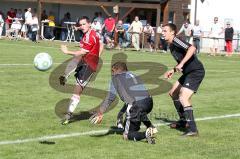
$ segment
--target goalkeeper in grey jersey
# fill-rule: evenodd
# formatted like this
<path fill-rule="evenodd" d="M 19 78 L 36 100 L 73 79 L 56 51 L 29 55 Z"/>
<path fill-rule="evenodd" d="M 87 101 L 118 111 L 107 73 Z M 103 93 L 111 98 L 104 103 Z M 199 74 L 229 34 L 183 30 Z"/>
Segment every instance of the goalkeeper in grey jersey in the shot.
<path fill-rule="evenodd" d="M 124 127 L 124 131 L 123 135 L 124 139 L 133 140 L 138 141 L 143 139 L 147 139 L 148 143 L 152 144 L 156 143 L 153 135 L 157 132 L 156 128 L 152 125 L 151 121 L 148 119 L 147 114 L 150 113 L 153 107 L 153 102 L 152 98 L 147 91 L 139 77 L 128 71 L 126 64 L 122 62 L 117 62 L 112 65 L 112 78 L 110 86 L 110 90 L 104 101 L 100 105 L 99 112 L 93 115 L 90 119 L 92 123 L 99 123 L 102 119 L 102 114 L 109 108 L 111 104 L 115 99 L 118 94 L 120 98 L 127 106 L 126 109 L 126 117 L 123 125 Z M 147 128 L 146 132 L 139 132 L 141 123 L 142 121 Z"/>

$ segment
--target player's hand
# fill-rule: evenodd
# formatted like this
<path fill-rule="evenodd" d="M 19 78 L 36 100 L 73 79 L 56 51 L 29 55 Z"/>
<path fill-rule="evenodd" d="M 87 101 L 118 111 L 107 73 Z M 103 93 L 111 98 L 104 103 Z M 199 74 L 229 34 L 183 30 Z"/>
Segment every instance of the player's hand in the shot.
<path fill-rule="evenodd" d="M 174 69 L 172 69 L 168 71 L 164 74 L 164 78 L 169 79 L 171 79 L 174 73 Z"/>
<path fill-rule="evenodd" d="M 183 70 L 182 69 L 183 65 L 181 63 L 179 64 L 175 67 L 176 72 L 182 72 Z"/>
<path fill-rule="evenodd" d="M 103 114 L 99 112 L 98 112 L 94 114 L 89 118 L 90 123 L 93 124 L 100 124 L 103 118 Z"/>
<path fill-rule="evenodd" d="M 61 45 L 61 50 L 64 54 L 68 54 L 68 49 L 66 45 Z"/>

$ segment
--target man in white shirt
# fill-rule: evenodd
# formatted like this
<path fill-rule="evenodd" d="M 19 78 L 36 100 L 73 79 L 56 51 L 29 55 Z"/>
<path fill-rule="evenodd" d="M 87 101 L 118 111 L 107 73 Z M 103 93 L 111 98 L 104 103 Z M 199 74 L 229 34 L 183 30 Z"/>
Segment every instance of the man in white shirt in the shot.
<path fill-rule="evenodd" d="M 191 38 L 192 34 L 191 36 L 192 31 L 192 27 L 190 23 L 187 21 L 182 25 L 182 26 L 177 34 L 177 35 L 181 35 L 179 34 L 184 33 L 184 39 L 182 40 L 188 41 L 186 42 L 191 43 Z"/>
<path fill-rule="evenodd" d="M 138 51 L 140 50 L 140 35 L 142 32 L 143 27 L 141 22 L 139 21 L 139 17 L 137 16 L 135 16 L 135 19 L 132 23 L 128 30 L 129 33 L 131 30 L 132 34 L 132 43 L 135 49 Z"/>
<path fill-rule="evenodd" d="M 202 30 L 201 26 L 199 24 L 199 20 L 197 20 L 195 25 L 194 25 L 192 29 L 193 33 L 193 44 L 196 48 L 196 53 L 200 53 L 200 40 L 202 36 L 203 33 Z"/>
<path fill-rule="evenodd" d="M 211 28 L 210 32 L 208 36 L 211 38 L 210 47 L 211 54 L 209 55 L 215 56 L 216 54 L 217 52 L 218 54 L 219 44 L 219 40 L 220 36 L 223 32 L 223 28 L 218 22 L 218 17 L 214 17 L 214 23 L 211 27 Z"/>
<path fill-rule="evenodd" d="M 31 8 L 28 8 L 28 9 L 24 16 L 25 18 L 25 23 L 27 27 L 27 34 L 28 38 L 32 39 L 31 38 L 31 25 L 30 24 L 32 20 L 32 17 Z"/>

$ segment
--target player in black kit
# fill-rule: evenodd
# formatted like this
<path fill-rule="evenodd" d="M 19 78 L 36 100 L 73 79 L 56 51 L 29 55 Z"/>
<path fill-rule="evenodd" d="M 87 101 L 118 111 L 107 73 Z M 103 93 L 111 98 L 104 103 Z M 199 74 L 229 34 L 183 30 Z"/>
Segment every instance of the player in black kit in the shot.
<path fill-rule="evenodd" d="M 182 136 L 198 136 L 198 132 L 196 124 L 194 119 L 192 103 L 191 102 L 191 98 L 194 93 L 196 93 L 205 75 L 205 71 L 202 63 L 198 59 L 194 53 L 196 48 L 187 42 L 183 41 L 176 37 L 176 33 L 177 29 L 175 24 L 165 24 L 163 31 L 163 36 L 168 43 L 170 47 L 170 51 L 172 55 L 178 64 L 172 69 L 168 71 L 164 74 L 164 77 L 170 79 L 175 72 L 182 72 L 182 76 L 178 80 L 173 86 L 169 92 L 177 111 L 180 118 L 180 120 L 175 123 L 170 124 L 170 128 L 186 128 L 187 131 Z"/>

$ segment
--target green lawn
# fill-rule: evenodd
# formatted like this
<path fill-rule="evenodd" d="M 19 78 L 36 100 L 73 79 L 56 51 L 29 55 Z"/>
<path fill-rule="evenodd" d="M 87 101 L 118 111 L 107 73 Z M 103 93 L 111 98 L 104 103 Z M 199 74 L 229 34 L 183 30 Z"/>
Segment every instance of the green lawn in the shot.
<path fill-rule="evenodd" d="M 43 42 L 36 44 L 24 41 L 14 41 L 0 40 L 0 159 L 76 159 L 91 158 L 96 159 L 109 158 L 124 159 L 128 158 L 147 159 L 155 158 L 170 159 L 238 159 L 240 155 L 240 120 L 239 116 L 235 117 L 204 120 L 197 122 L 198 128 L 200 132 L 200 137 L 196 138 L 184 138 L 180 136 L 182 132 L 170 129 L 165 125 L 160 124 L 165 122 L 161 119 L 176 120 L 177 116 L 172 102 L 167 93 L 173 83 L 180 75 L 176 74 L 172 80 L 164 81 L 162 75 L 167 69 L 177 65 L 170 54 L 128 51 L 123 52 L 117 50 L 109 51 L 105 50 L 102 56 L 103 64 L 94 81 L 90 83 L 81 98 L 81 101 L 75 113 L 81 113 L 83 119 L 72 123 L 66 126 L 60 124 L 60 117 L 71 94 L 74 82 L 73 76 L 71 76 L 67 86 L 59 86 L 57 79 L 64 69 L 64 62 L 71 57 L 61 53 L 59 49 L 60 43 L 43 41 Z M 158 127 L 157 141 L 156 145 L 150 145 L 143 141 L 139 142 L 123 141 L 121 135 L 113 134 L 96 134 L 92 135 L 86 134 L 82 134 L 70 137 L 53 139 L 47 140 L 45 144 L 35 140 L 27 142 L 15 144 L 3 144 L 4 141 L 12 141 L 30 139 L 34 139 L 45 136 L 64 135 L 73 135 L 73 133 L 82 133 L 91 131 L 106 130 L 115 125 L 116 116 L 123 103 L 119 100 L 116 107 L 104 115 L 103 122 L 99 125 L 91 125 L 88 120 L 84 117 L 84 112 L 95 108 L 102 101 L 108 90 L 108 83 L 110 79 L 110 68 L 112 61 L 127 60 L 129 69 L 141 76 L 154 99 L 154 109 L 150 116 L 153 123 L 162 125 Z M 198 92 L 193 98 L 193 102 L 195 118 L 214 117 L 225 115 L 240 113 L 240 99 L 238 96 L 240 93 L 240 56 L 226 57 L 219 56 L 215 57 L 209 57 L 200 53 L 199 58 L 204 64 L 206 71 L 206 76 Z M 43 72 L 36 70 L 33 66 L 33 57 L 40 52 L 47 52 L 53 57 L 54 65 L 49 71 Z M 70 49 L 78 49 L 78 44 L 71 44 Z"/>

